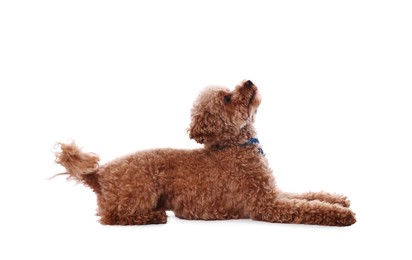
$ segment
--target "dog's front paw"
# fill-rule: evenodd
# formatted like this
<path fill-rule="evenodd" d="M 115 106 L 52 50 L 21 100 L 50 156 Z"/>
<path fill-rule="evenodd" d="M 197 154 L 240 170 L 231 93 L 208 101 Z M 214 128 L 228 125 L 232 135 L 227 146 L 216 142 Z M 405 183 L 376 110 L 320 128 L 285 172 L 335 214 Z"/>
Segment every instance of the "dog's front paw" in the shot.
<path fill-rule="evenodd" d="M 356 214 L 352 211 L 346 208 L 345 207 L 345 211 L 338 213 L 339 217 L 337 220 L 337 226 L 349 226 L 354 224 L 355 222 L 356 224 Z"/>

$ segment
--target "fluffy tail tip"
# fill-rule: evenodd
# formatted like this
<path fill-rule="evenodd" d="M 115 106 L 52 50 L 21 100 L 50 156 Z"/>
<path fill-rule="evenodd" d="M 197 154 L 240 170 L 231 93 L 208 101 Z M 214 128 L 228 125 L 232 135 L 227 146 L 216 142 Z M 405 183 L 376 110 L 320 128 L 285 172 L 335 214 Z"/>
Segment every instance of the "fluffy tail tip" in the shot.
<path fill-rule="evenodd" d="M 74 142 L 68 144 L 62 143 L 57 143 L 57 145 L 61 151 L 57 152 L 55 162 L 65 167 L 70 177 L 80 180 L 82 175 L 94 172 L 99 168 L 99 160 L 100 160 L 99 156 L 93 153 L 86 153 L 81 150 Z"/>

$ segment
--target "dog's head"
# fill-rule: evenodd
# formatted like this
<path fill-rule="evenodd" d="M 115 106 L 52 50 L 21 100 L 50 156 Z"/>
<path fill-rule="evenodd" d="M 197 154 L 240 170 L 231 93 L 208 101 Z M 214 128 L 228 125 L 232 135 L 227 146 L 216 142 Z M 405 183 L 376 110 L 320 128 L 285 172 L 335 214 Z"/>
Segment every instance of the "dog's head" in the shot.
<path fill-rule="evenodd" d="M 228 145 L 237 144 L 244 142 L 255 135 L 253 125 L 258 106 L 260 105 L 261 99 L 257 87 L 249 80 L 245 80 L 232 91 L 223 87 L 210 87 L 205 89 L 199 96 L 193 106 L 191 116 L 191 124 L 188 130 L 190 138 L 201 144 L 208 146 L 223 147 Z"/>

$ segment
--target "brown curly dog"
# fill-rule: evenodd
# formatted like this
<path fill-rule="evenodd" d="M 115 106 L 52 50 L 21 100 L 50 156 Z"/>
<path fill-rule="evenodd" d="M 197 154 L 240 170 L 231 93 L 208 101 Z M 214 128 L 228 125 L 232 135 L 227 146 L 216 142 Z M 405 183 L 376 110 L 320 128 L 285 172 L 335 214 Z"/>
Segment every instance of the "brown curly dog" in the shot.
<path fill-rule="evenodd" d="M 98 213 L 101 224 L 116 225 L 134 225 L 166 223 L 167 219 L 166 210 L 172 210 L 178 218 L 197 220 L 216 220 L 250 218 L 255 220 L 279 223 L 294 223 L 339 226 L 347 226 L 356 223 L 355 215 L 349 208 L 349 201 L 343 196 L 323 192 L 317 193 L 311 192 L 302 194 L 284 193 L 277 188 L 267 161 L 256 137 L 256 132 L 253 125 L 256 113 L 261 100 L 257 87 L 251 81 L 245 80 L 232 91 L 222 87 L 207 88 L 200 94 L 191 111 L 192 120 L 188 130 L 190 138 L 205 146 L 200 149 L 188 150 L 166 149 L 157 149 L 142 151 L 121 157 L 101 166 L 98 165 L 99 158 L 96 154 L 82 152 L 75 144 L 60 144 L 61 152 L 56 154 L 56 162 L 65 167 L 69 178 L 83 183 L 93 189 L 97 196 L 98 204 Z"/>

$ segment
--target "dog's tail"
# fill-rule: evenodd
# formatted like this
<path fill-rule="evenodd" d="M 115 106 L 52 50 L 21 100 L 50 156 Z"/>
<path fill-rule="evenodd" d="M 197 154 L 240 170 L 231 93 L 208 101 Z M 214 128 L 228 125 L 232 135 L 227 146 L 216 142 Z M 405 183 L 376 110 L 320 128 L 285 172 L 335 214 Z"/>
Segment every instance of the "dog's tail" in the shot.
<path fill-rule="evenodd" d="M 99 167 L 98 163 L 100 159 L 99 156 L 93 153 L 86 153 L 81 150 L 74 142 L 68 144 L 60 143 L 56 144 L 60 147 L 61 151 L 56 153 L 56 157 L 55 162 L 65 167 L 67 172 L 61 174 L 67 174 L 69 175 L 68 179 L 73 179 L 79 182 L 81 182 L 93 189 L 96 192 L 100 192 L 100 185 L 98 181 L 98 174 L 97 174 Z"/>

